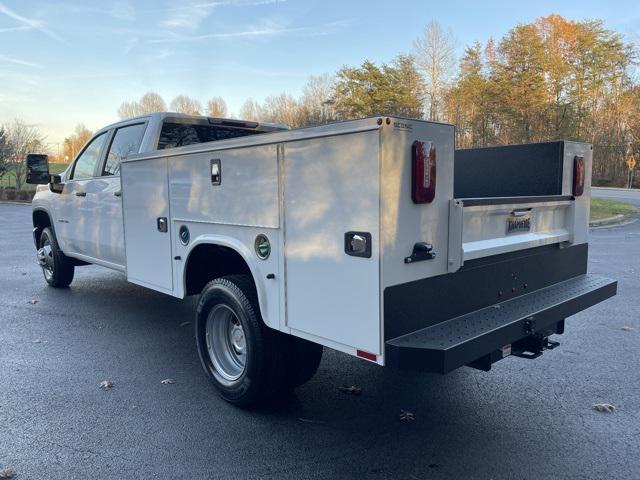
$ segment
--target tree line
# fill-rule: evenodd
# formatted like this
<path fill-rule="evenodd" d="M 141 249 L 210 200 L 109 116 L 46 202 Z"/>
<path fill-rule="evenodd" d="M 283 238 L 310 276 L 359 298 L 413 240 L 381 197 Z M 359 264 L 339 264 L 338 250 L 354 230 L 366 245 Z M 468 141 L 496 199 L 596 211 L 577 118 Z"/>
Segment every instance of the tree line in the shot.
<path fill-rule="evenodd" d="M 164 111 L 282 123 L 294 128 L 375 115 L 392 115 L 446 122 L 456 125 L 456 148 L 475 147 L 565 139 L 589 142 L 594 145 L 594 183 L 622 185 L 626 178 L 628 157 L 640 151 L 640 85 L 634 77 L 636 58 L 635 46 L 597 20 L 572 21 L 557 15 L 550 15 L 526 24 L 518 24 L 499 39 L 490 38 L 485 44 L 477 42 L 464 48 L 461 58 L 456 58 L 456 36 L 435 21 L 429 22 L 408 52 L 399 54 L 389 62 L 377 64 L 367 59 L 357 66 L 344 66 L 335 73 L 309 77 L 297 98 L 286 92 L 268 97 L 261 102 L 248 98 L 237 112 L 230 112 L 223 97 L 214 97 L 202 104 L 197 98 L 179 94 L 169 104 L 157 93 L 149 92 L 137 100 L 123 102 L 117 110 L 118 116 L 123 119 L 154 112 Z M 63 158 L 71 160 L 92 133 L 80 124 L 63 143 Z"/>
<path fill-rule="evenodd" d="M 333 75 L 311 76 L 298 99 L 287 93 L 267 97 L 262 103 L 248 98 L 236 115 L 241 119 L 280 122 L 295 128 L 372 115 L 396 115 L 455 124 L 457 148 L 464 148 L 565 139 L 588 142 L 594 144 L 594 183 L 623 185 L 627 172 L 626 159 L 640 150 L 640 85 L 634 77 L 634 68 L 637 60 L 635 46 L 597 20 L 572 21 L 555 14 L 513 28 L 500 39 L 491 38 L 484 44 L 477 42 L 465 48 L 461 58 L 456 59 L 456 42 L 454 34 L 435 21 L 430 22 L 415 41 L 411 52 L 401 54 L 388 63 L 377 64 L 368 60 L 357 66 L 344 66 Z M 182 95 L 171 101 L 170 110 L 219 116 L 230 115 L 222 98 L 212 99 L 204 110 L 197 100 Z M 121 117 L 165 109 L 166 105 L 158 94 L 147 94 L 137 102 L 124 102 L 118 111 Z"/>

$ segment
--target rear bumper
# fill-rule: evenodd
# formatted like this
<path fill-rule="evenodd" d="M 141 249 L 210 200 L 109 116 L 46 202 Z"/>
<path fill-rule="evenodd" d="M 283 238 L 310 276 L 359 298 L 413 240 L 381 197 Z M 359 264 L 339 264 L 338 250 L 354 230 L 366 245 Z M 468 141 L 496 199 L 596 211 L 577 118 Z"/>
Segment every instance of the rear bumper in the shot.
<path fill-rule="evenodd" d="M 567 317 L 575 314 L 616 294 L 618 282 L 597 275 L 583 274 L 540 289 L 463 315 L 457 316 L 386 341 L 386 365 L 440 373 L 447 373 L 461 366 L 467 365 L 483 357 L 492 355 L 506 345 L 510 345 L 528 337 L 553 329 Z"/>

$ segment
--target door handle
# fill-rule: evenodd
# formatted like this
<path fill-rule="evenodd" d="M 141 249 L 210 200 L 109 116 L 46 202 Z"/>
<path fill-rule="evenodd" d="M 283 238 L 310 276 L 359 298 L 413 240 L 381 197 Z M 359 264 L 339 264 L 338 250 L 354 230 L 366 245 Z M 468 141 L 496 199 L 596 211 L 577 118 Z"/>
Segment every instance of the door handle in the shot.
<path fill-rule="evenodd" d="M 117 197 L 121 197 L 122 193 L 121 191 L 117 191 L 112 194 Z"/>
<path fill-rule="evenodd" d="M 76 190 L 75 195 L 80 197 L 84 197 L 86 196 L 86 192 L 82 191 L 77 191 Z"/>

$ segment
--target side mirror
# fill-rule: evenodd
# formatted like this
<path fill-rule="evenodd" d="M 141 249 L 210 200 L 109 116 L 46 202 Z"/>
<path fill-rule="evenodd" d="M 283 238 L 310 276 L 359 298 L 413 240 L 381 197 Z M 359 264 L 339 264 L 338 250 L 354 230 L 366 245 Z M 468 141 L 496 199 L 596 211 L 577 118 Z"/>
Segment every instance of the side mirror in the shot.
<path fill-rule="evenodd" d="M 48 156 L 41 154 L 28 154 L 26 157 L 26 164 L 27 168 L 26 183 L 31 184 L 47 184 L 50 182 L 50 178 L 48 160 Z"/>
<path fill-rule="evenodd" d="M 62 183 L 61 176 L 58 174 L 50 174 L 49 177 L 49 186 L 51 191 L 55 193 L 62 193 L 62 192 L 64 188 L 64 184 Z"/>

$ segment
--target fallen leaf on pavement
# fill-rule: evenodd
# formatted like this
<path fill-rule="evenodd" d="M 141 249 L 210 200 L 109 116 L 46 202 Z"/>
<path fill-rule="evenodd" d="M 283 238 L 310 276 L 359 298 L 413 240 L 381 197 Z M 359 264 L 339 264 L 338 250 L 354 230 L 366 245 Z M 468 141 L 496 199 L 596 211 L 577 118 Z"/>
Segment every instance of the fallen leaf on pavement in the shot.
<path fill-rule="evenodd" d="M 161 380 L 161 382 L 160 383 L 164 385 L 173 384 L 175 384 L 176 383 L 174 379 L 172 379 L 168 378 L 168 379 Z"/>
<path fill-rule="evenodd" d="M 103 380 L 99 385 L 100 388 L 103 389 L 107 390 L 113 388 L 114 385 L 113 382 L 112 382 L 108 380 Z"/>
<path fill-rule="evenodd" d="M 14 470 L 10 468 L 3 468 L 5 469 L 0 469 L 0 479 L 9 479 L 13 478 L 16 474 L 15 470 Z"/>
<path fill-rule="evenodd" d="M 624 331 L 632 331 L 633 329 L 632 327 L 628 326 L 623 326 L 621 329 Z"/>
<path fill-rule="evenodd" d="M 315 420 L 299 417 L 298 420 L 304 423 L 318 424 L 322 424 L 326 422 Z"/>
<path fill-rule="evenodd" d="M 34 299 L 30 300 L 29 299 L 28 303 L 34 305 L 38 303 L 38 300 Z"/>
<path fill-rule="evenodd" d="M 400 421 L 411 421 L 415 420 L 415 415 L 411 412 L 410 412 L 402 410 L 401 409 L 399 417 Z"/>
<path fill-rule="evenodd" d="M 598 404 L 593 404 L 593 409 L 599 412 L 612 413 L 615 409 L 616 408 L 612 405 L 607 403 L 602 403 Z"/>
<path fill-rule="evenodd" d="M 338 387 L 338 390 L 346 394 L 359 396 L 362 392 L 362 388 L 355 386 L 343 386 L 345 385 Z"/>

